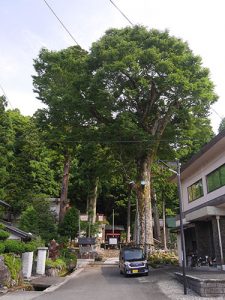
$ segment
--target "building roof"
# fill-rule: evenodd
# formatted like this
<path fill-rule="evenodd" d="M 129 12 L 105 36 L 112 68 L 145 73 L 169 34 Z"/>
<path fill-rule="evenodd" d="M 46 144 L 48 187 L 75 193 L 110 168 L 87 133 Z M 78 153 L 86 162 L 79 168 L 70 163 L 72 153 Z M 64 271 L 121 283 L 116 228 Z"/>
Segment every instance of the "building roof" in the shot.
<path fill-rule="evenodd" d="M 193 172 L 193 168 L 197 169 L 202 166 L 205 162 L 209 160 L 210 153 L 215 157 L 219 152 L 224 151 L 225 147 L 225 129 L 224 129 L 209 142 L 202 147 L 199 152 L 198 152 L 191 157 L 191 159 L 186 162 L 181 168 L 181 178 L 184 178 L 190 175 L 189 173 L 189 169 L 191 169 L 191 173 Z M 170 181 L 176 181 L 177 177 L 178 176 L 175 175 L 171 176 Z"/>
<path fill-rule="evenodd" d="M 222 139 L 225 137 L 225 129 L 224 129 L 209 142 L 202 147 L 201 150 L 194 155 L 192 157 L 181 169 L 181 172 L 183 172 L 186 168 L 192 164 L 200 157 L 205 153 L 208 151 L 216 144 Z"/>
<path fill-rule="evenodd" d="M 10 223 L 2 221 L 0 223 L 2 223 L 4 226 L 6 231 L 8 231 L 8 232 L 13 234 L 19 237 L 24 240 L 31 240 L 33 236 L 31 233 L 28 233 L 22 230 L 21 230 L 14 226 Z"/>
<path fill-rule="evenodd" d="M 125 231 L 124 226 L 119 225 L 115 225 L 114 228 L 114 230 L 120 231 L 124 231 L 124 229 Z M 113 230 L 113 226 L 108 224 L 106 224 L 105 229 L 106 230 Z"/>

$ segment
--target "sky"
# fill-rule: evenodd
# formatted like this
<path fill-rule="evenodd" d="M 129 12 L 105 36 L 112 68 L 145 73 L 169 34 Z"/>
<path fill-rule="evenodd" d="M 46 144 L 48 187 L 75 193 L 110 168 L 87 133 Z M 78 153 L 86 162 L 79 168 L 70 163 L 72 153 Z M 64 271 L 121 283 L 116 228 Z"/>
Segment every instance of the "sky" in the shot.
<path fill-rule="evenodd" d="M 38 100 L 33 92 L 32 77 L 35 73 L 33 66 L 33 62 L 42 47 L 46 47 L 50 50 L 59 50 L 74 45 L 74 42 L 47 6 L 43 0 L 0 0 L 0 95 L 5 93 L 9 103 L 9 108 L 17 108 L 25 115 L 31 115 L 39 108 L 43 107 L 42 103 Z M 160 30 L 168 29 L 171 34 L 188 42 L 189 46 L 195 54 L 202 56 L 203 66 L 210 69 L 211 78 L 215 85 L 215 90 L 220 99 L 212 107 L 210 117 L 214 132 L 217 133 L 221 118 L 225 117 L 225 81 L 225 40 L 224 36 L 225 24 L 224 12 L 225 8 L 225 0 L 219 0 L 114 0 L 113 2 L 123 11 L 133 24 L 143 25 L 149 28 L 156 28 Z M 46 0 L 74 37 L 81 47 L 88 50 L 93 42 L 97 41 L 108 28 L 120 28 L 130 25 L 126 19 L 122 16 L 109 0 Z"/>

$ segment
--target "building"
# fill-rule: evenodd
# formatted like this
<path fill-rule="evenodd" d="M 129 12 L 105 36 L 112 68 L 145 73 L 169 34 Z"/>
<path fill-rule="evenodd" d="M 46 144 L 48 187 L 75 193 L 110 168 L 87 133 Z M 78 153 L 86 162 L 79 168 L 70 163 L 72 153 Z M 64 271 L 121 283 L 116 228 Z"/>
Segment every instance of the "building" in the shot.
<path fill-rule="evenodd" d="M 186 251 L 187 256 L 196 253 L 197 257 L 207 256 L 216 260 L 217 264 L 224 264 L 225 250 L 225 130 L 216 136 L 185 164 L 181 169 L 182 202 L 184 230 Z M 181 246 L 179 230 L 179 221 L 175 221 L 178 229 L 178 251 L 181 258 Z"/>

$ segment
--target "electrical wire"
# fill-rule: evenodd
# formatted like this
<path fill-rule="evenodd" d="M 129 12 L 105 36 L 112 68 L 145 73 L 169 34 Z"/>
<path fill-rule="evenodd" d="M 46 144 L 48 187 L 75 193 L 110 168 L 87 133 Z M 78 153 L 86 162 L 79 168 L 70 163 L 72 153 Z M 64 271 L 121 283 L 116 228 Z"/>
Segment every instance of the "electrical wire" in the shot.
<path fill-rule="evenodd" d="M 110 0 L 111 3 L 122 15 L 133 27 L 134 25 L 130 20 L 119 8 L 112 0 Z"/>
<path fill-rule="evenodd" d="M 223 116 L 222 118 L 221 116 L 215 109 L 211 107 L 211 110 L 214 111 L 215 114 L 222 120 L 223 120 Z"/>
<path fill-rule="evenodd" d="M 1 84 L 0 83 L 0 87 L 2 91 L 4 96 L 5 96 L 6 99 L 8 104 L 10 105 L 11 109 L 13 109 L 13 107 L 10 101 L 9 100 L 9 99 L 6 94 L 6 93 Z"/>
<path fill-rule="evenodd" d="M 80 46 L 72 34 L 67 28 L 61 20 L 57 15 L 53 9 L 46 0 L 43 0 L 47 6 L 53 14 L 55 16 L 62 26 L 72 39 L 77 45 L 78 46 Z"/>

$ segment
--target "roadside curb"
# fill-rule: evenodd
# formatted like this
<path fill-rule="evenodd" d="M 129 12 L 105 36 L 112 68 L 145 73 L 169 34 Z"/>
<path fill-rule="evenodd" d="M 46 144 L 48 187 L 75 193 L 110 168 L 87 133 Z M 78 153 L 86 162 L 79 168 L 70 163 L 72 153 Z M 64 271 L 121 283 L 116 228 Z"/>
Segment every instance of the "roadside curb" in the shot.
<path fill-rule="evenodd" d="M 80 268 L 76 270 L 71 274 L 67 276 L 66 276 L 64 281 L 58 284 L 50 286 L 50 287 L 44 290 L 43 289 L 43 293 L 53 292 L 54 291 L 63 285 L 71 279 L 72 279 L 78 276 L 84 269 L 85 268 Z"/>

